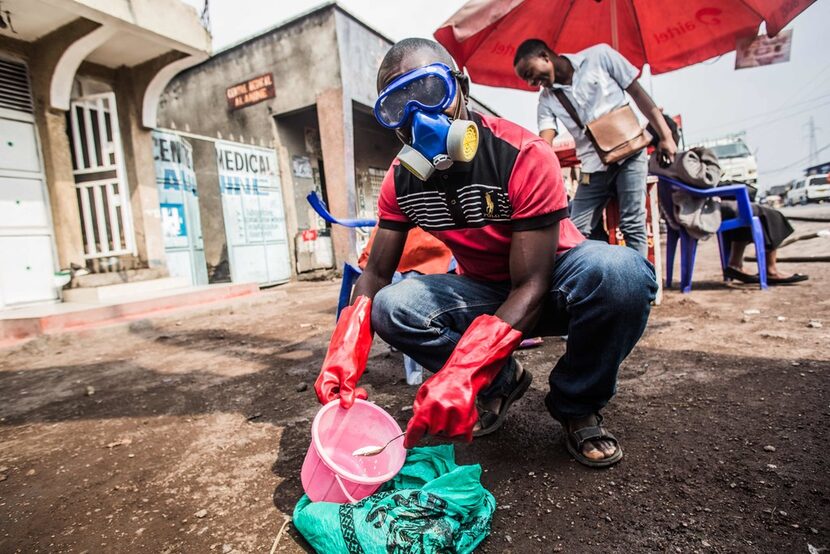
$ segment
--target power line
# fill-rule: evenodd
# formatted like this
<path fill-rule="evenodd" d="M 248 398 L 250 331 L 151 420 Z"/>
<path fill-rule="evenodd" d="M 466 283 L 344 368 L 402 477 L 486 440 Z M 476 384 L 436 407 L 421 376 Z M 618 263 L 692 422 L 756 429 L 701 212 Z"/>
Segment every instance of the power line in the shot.
<path fill-rule="evenodd" d="M 776 118 L 771 119 L 750 125 L 743 126 L 735 125 L 730 125 L 733 127 L 740 127 L 740 129 L 744 131 L 748 129 L 752 129 L 765 126 L 809 112 L 813 111 L 826 105 L 830 105 L 830 100 L 825 101 L 827 102 L 813 106 L 808 107 L 799 111 Z M 722 126 L 715 126 L 711 127 L 707 127 L 705 131 L 692 134 L 690 134 L 690 137 L 696 137 L 703 134 L 704 132 L 708 134 L 714 129 L 719 129 L 724 127 Z M 696 142 L 690 138 L 689 138 L 690 142 Z"/>
<path fill-rule="evenodd" d="M 782 110 L 803 103 L 793 101 L 804 95 L 804 93 L 810 90 L 809 87 L 812 84 L 830 68 L 830 62 L 816 73 L 812 77 L 809 81 L 800 87 L 798 92 L 790 100 L 786 101 L 777 108 L 771 110 L 771 113 L 775 113 Z M 809 102 L 816 99 L 825 97 L 827 95 L 823 95 L 802 102 Z"/>
<path fill-rule="evenodd" d="M 793 162 L 785 166 L 780 167 L 775 169 L 763 171 L 759 171 L 759 174 L 765 175 L 768 174 L 777 173 L 789 169 L 806 161 L 812 156 L 809 153 L 808 155 Z M 814 155 L 816 156 L 823 151 L 830 148 L 830 143 L 820 148 L 815 151 Z"/>
<path fill-rule="evenodd" d="M 791 118 L 801 114 L 813 111 L 826 105 L 830 105 L 830 100 L 826 101 L 826 102 L 800 110 L 800 111 L 789 114 L 776 118 L 751 125 L 743 127 L 746 129 L 750 129 L 760 127 L 776 122 Z"/>
<path fill-rule="evenodd" d="M 770 110 L 740 119 L 733 120 L 729 122 L 719 124 L 715 126 L 707 127 L 707 130 L 718 129 L 738 125 L 747 121 L 769 116 L 770 115 L 786 111 L 804 105 L 819 101 L 828 101 L 828 94 L 824 94 L 810 99 L 790 104 L 785 107 L 780 108 L 776 110 Z M 825 104 L 821 104 L 808 109 L 814 109 L 822 106 Z"/>
<path fill-rule="evenodd" d="M 804 94 L 809 89 L 808 87 L 812 84 L 830 68 L 830 63 L 813 75 L 813 78 L 809 80 L 806 84 L 801 87 L 799 92 L 792 99 L 796 99 Z"/>

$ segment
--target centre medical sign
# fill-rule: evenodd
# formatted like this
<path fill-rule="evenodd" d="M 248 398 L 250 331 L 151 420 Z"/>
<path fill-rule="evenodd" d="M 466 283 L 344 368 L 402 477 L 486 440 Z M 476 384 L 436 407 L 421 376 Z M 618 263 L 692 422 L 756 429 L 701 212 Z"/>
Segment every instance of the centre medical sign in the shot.
<path fill-rule="evenodd" d="M 274 150 L 218 140 L 215 144 L 217 159 L 217 165 L 232 282 L 255 282 L 264 285 L 287 281 L 291 275 L 291 264 L 285 224 L 285 215 L 276 154 Z"/>
<path fill-rule="evenodd" d="M 275 97 L 274 81 L 272 72 L 251 79 L 245 82 L 237 84 L 226 89 L 226 96 L 229 108 L 233 110 L 249 106 L 257 103 L 261 101 Z"/>

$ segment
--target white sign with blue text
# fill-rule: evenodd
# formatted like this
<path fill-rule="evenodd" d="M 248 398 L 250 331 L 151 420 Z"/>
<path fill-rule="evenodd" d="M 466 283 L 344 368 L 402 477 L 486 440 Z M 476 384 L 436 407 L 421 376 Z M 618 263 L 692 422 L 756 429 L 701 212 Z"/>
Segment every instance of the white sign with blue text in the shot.
<path fill-rule="evenodd" d="M 203 239 L 201 229 L 197 183 L 194 170 L 192 146 L 177 134 L 154 131 L 152 135 L 156 176 L 159 196 L 159 202 L 167 263 L 171 276 L 187 278 L 193 285 L 208 284 L 205 260 Z"/>
<path fill-rule="evenodd" d="M 276 155 L 273 150 L 234 143 L 221 141 L 216 143 L 217 162 L 232 280 L 236 282 L 257 282 L 262 285 L 283 282 L 289 279 L 291 271 L 283 202 Z"/>

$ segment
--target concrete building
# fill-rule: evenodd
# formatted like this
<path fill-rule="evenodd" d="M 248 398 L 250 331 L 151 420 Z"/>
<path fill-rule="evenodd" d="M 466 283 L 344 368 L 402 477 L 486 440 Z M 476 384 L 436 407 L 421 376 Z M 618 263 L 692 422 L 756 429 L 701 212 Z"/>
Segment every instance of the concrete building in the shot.
<path fill-rule="evenodd" d="M 178 0 L 2 0 L 0 34 L 0 320 L 40 317 L 56 311 L 48 306 L 63 299 L 80 310 L 108 300 L 110 308 L 94 316 L 102 320 L 125 311 L 116 305 L 150 293 L 185 296 L 182 287 L 231 282 L 241 291 L 241 283 L 276 284 L 303 273 L 342 267 L 343 261 L 354 261 L 367 232 L 328 226 L 308 206 L 306 194 L 318 191 L 336 216 L 374 218 L 378 191 L 385 171 L 400 146 L 394 135 L 378 126 L 372 115 L 377 67 L 392 42 L 332 2 L 210 56 L 210 37 L 195 10 Z M 94 317 L 89 314 L 71 319 L 80 323 Z"/>
<path fill-rule="evenodd" d="M 305 195 L 314 190 L 324 198 L 332 214 L 340 218 L 374 218 L 379 187 L 383 176 L 401 145 L 395 136 L 375 122 L 372 111 L 376 96 L 376 71 L 393 42 L 357 19 L 333 2 L 217 52 L 208 60 L 177 75 L 167 87 L 158 106 L 157 165 L 168 144 L 177 144 L 176 150 L 192 151 L 192 166 L 198 193 L 200 220 L 204 254 L 209 282 L 255 280 L 262 284 L 279 282 L 295 275 L 328 268 L 341 268 L 344 261 L 355 261 L 364 234 L 339 226 L 328 227 L 310 208 Z M 476 103 L 476 110 L 493 113 L 485 107 Z"/>
<path fill-rule="evenodd" d="M 159 194 L 154 168 L 151 130 L 156 127 L 158 98 L 174 74 L 209 57 L 210 39 L 195 10 L 177 0 L 3 0 L 3 23 L 0 27 L 0 290 L 0 308 L 59 299 L 61 284 L 54 277 L 59 268 L 83 268 L 92 274 L 73 280 L 78 293 L 94 291 L 99 286 L 141 280 L 162 280 L 168 276 Z"/>

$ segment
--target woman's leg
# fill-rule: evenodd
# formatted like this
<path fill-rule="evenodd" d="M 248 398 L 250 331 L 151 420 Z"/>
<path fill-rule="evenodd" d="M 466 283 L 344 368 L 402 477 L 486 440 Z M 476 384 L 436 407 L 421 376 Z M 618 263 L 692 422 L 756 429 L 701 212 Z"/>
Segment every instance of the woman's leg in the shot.
<path fill-rule="evenodd" d="M 731 244 L 730 254 L 728 262 L 728 266 L 741 272 L 743 268 L 743 262 L 745 250 L 749 243 L 742 241 L 733 241 Z"/>

